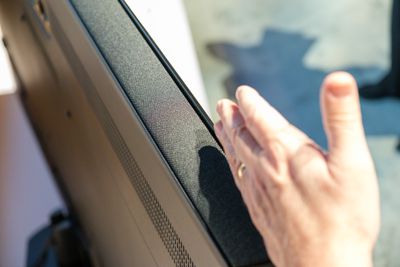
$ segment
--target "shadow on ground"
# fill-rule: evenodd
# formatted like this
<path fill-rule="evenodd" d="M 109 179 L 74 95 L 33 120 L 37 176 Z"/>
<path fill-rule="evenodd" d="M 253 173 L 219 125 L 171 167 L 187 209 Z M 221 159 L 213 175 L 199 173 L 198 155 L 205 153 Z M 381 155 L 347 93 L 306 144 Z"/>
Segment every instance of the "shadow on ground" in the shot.
<path fill-rule="evenodd" d="M 228 95 L 233 99 L 235 90 L 239 85 L 246 84 L 255 88 L 292 123 L 304 131 L 318 143 L 326 148 L 326 140 L 322 126 L 319 108 L 319 89 L 322 82 L 327 73 L 319 70 L 307 68 L 303 63 L 303 59 L 315 40 L 296 33 L 288 33 L 275 30 L 267 30 L 262 40 L 257 46 L 249 47 L 243 47 L 228 43 L 209 44 L 208 49 L 212 55 L 230 64 L 233 68 L 233 72 L 224 82 Z M 397 121 L 395 114 L 400 114 L 400 102 L 389 100 L 374 102 L 362 100 L 362 105 L 365 127 L 368 135 L 391 135 L 400 133 L 400 125 Z M 384 74 L 383 70 L 375 67 L 367 66 L 365 67 L 351 67 L 344 69 L 356 77 L 359 84 L 374 81 Z"/>

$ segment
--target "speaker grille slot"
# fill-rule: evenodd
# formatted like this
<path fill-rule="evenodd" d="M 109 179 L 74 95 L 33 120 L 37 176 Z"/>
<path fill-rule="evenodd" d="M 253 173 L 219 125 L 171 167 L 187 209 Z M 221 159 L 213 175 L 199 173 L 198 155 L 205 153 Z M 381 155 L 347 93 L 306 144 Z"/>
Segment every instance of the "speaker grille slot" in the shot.
<path fill-rule="evenodd" d="M 108 113 L 104 109 L 100 115 L 103 126 L 110 138 L 112 145 L 122 164 L 124 169 L 131 181 L 144 207 L 168 252 L 176 266 L 181 267 L 195 267 L 195 266 L 180 239 L 170 222 L 167 216 L 158 201 L 154 193 L 142 173 L 131 153 L 127 147 L 119 132 L 116 128 Z M 98 97 L 96 103 L 101 101 Z M 92 96 L 92 99 L 97 98 Z"/>
<path fill-rule="evenodd" d="M 158 234 L 176 267 L 196 267 L 190 256 L 157 199 L 130 151 L 113 121 L 106 107 L 102 101 L 88 75 L 68 40 L 56 20 L 54 20 L 55 36 L 67 56 L 67 58 L 84 91 L 91 106 L 96 111 L 97 117 L 110 141 L 114 151 L 118 157 L 126 173 L 130 180 Z"/>

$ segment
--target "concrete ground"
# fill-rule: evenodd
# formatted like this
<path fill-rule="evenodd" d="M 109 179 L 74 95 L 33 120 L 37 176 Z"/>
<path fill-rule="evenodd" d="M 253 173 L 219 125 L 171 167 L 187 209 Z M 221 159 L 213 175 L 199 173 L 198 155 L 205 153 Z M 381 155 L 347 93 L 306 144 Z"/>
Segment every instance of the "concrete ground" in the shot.
<path fill-rule="evenodd" d="M 325 75 L 333 70 L 346 70 L 353 74 L 360 85 L 377 81 L 388 72 L 390 54 L 389 43 L 389 35 L 391 0 L 301 0 L 285 1 L 263 0 L 212 0 L 194 1 L 184 0 L 185 3 L 211 109 L 216 105 L 217 100 L 223 97 L 233 98 L 236 87 L 241 84 L 252 85 L 292 122 L 307 133 L 321 145 L 326 148 L 326 141 L 320 120 L 318 99 L 319 87 Z M 389 100 L 375 102 L 362 100 L 362 107 L 365 126 L 371 151 L 377 167 L 382 199 L 382 229 L 375 255 L 375 266 L 379 267 L 400 266 L 400 254 L 396 251 L 400 245 L 400 197 L 397 192 L 400 182 L 400 154 L 395 150 L 400 132 L 400 125 L 396 115 L 400 113 L 400 102 Z"/>

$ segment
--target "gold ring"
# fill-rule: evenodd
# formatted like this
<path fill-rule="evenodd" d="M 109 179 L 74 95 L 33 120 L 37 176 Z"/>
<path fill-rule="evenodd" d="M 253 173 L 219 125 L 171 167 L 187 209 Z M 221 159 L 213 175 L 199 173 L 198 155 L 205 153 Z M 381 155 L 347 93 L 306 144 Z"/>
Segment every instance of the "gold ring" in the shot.
<path fill-rule="evenodd" d="M 246 168 L 245 164 L 241 162 L 239 166 L 237 171 L 237 175 L 239 179 L 242 179 L 245 171 L 246 169 Z"/>

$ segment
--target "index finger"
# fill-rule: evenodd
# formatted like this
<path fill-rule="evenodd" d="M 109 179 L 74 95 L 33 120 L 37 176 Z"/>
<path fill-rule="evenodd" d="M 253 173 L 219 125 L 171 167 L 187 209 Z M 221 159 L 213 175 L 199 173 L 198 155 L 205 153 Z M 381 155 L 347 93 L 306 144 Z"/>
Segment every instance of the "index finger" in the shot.
<path fill-rule="evenodd" d="M 304 144 L 307 139 L 303 133 L 289 123 L 281 114 L 259 95 L 257 91 L 247 86 L 242 86 L 237 89 L 236 95 L 241 113 L 245 121 L 245 125 L 255 139 L 262 147 L 267 148 L 269 145 L 271 140 L 279 140 L 281 144 L 285 144 L 285 148 L 290 151 L 295 151 Z"/>

